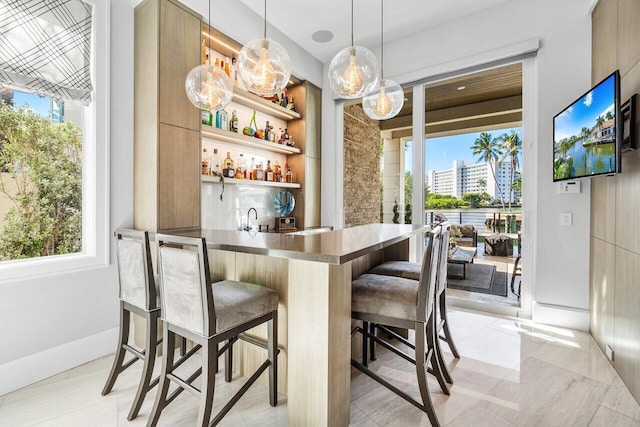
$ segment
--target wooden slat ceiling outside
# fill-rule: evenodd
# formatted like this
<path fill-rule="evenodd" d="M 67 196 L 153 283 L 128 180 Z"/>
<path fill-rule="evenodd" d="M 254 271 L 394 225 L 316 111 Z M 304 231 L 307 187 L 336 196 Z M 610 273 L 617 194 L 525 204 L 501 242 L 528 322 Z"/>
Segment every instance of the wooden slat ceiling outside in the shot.
<path fill-rule="evenodd" d="M 461 114 L 472 104 L 492 106 L 504 104 L 504 112 L 494 108 L 487 108 L 486 115 L 493 117 L 492 122 L 494 126 L 498 126 L 503 119 L 506 125 L 513 125 L 514 113 L 519 113 L 521 122 L 521 100 L 514 110 L 513 100 L 522 95 L 522 63 L 516 63 L 511 65 L 484 71 L 430 84 L 425 87 L 425 115 L 427 122 L 427 130 L 430 134 L 430 118 L 446 116 L 450 115 L 457 118 L 450 121 L 450 131 L 457 133 L 464 133 L 464 118 L 460 118 Z M 412 93 L 410 89 L 405 91 L 406 100 L 402 110 L 395 118 L 380 122 L 381 129 L 391 131 L 403 129 L 405 135 L 410 127 L 412 111 Z M 447 133 L 447 126 L 443 126 L 444 122 L 431 123 L 431 127 L 437 125 L 439 134 Z M 470 121 L 479 117 L 478 108 L 474 108 L 474 117 L 468 117 Z M 457 90 L 464 85 L 464 90 Z M 503 104 L 499 100 L 504 100 Z"/>

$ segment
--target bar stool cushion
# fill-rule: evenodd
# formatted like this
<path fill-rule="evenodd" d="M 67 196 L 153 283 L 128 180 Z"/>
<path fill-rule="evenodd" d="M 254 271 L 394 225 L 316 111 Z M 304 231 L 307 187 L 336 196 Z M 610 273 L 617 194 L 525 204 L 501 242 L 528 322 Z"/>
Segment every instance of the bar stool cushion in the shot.
<path fill-rule="evenodd" d="M 212 285 L 216 316 L 216 332 L 218 333 L 242 324 L 277 310 L 278 304 L 278 293 L 274 290 L 261 286 L 244 282 L 229 280 L 217 282 Z"/>
<path fill-rule="evenodd" d="M 362 275 L 357 279 L 352 282 L 352 312 L 375 314 L 400 319 L 413 320 L 417 320 L 417 306 L 419 282 L 414 280 L 399 277 L 371 274 L 367 273 Z"/>
<path fill-rule="evenodd" d="M 422 266 L 420 264 L 407 261 L 390 261 L 379 265 L 368 272 L 371 274 L 394 276 L 419 281 Z"/>

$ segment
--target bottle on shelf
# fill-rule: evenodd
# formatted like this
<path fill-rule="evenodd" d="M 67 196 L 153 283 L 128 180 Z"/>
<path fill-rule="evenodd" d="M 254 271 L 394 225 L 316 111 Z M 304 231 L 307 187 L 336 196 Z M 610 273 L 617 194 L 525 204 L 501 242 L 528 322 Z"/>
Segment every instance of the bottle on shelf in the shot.
<path fill-rule="evenodd" d="M 212 115 L 210 111 L 208 110 L 202 110 L 201 112 L 202 125 L 212 126 Z"/>
<path fill-rule="evenodd" d="M 217 58 L 216 57 L 214 66 L 217 68 L 221 67 L 220 66 L 220 60 L 221 59 Z"/>
<path fill-rule="evenodd" d="M 260 181 L 264 181 L 264 172 L 262 163 L 260 163 L 257 165 L 256 174 L 256 180 Z"/>
<path fill-rule="evenodd" d="M 220 62 L 220 67 L 223 72 L 224 72 L 225 66 L 225 62 L 226 61 L 222 60 Z"/>
<path fill-rule="evenodd" d="M 293 96 L 291 96 L 287 105 L 286 108 L 288 110 L 295 112 L 295 106 Z"/>
<path fill-rule="evenodd" d="M 285 167 L 286 171 L 285 176 L 285 182 L 288 183 L 293 183 L 293 174 L 291 169 L 288 164 L 289 163 L 285 163 Z"/>
<path fill-rule="evenodd" d="M 238 118 L 235 110 L 232 111 L 232 116 L 230 120 L 230 124 L 229 129 L 231 132 L 238 133 Z"/>
<path fill-rule="evenodd" d="M 204 175 L 209 175 L 210 173 L 210 168 L 209 157 L 208 152 L 206 148 L 203 148 L 202 152 L 201 163 L 201 174 Z"/>
<path fill-rule="evenodd" d="M 211 171 L 211 175 L 218 176 L 222 175 L 221 164 L 221 159 L 218 153 L 218 149 L 214 148 L 213 155 L 211 159 L 210 169 Z"/>
<path fill-rule="evenodd" d="M 244 154 L 240 154 L 237 162 L 235 176 L 236 179 L 245 179 L 246 177 L 246 172 L 247 168 L 246 159 L 244 158 Z"/>
<path fill-rule="evenodd" d="M 285 142 L 284 133 L 282 129 L 283 128 L 279 128 L 279 132 L 278 143 L 280 144 L 284 144 Z"/>
<path fill-rule="evenodd" d="M 270 125 L 268 120 L 266 121 L 264 139 L 268 141 L 271 139 L 271 135 L 273 132 L 273 126 Z"/>
<path fill-rule="evenodd" d="M 233 81 L 234 86 L 239 86 L 237 63 L 237 59 L 234 57 L 232 57 L 231 61 L 231 70 L 230 68 L 232 83 Z"/>
<path fill-rule="evenodd" d="M 285 88 L 282 95 L 280 105 L 286 109 L 289 102 L 288 95 L 288 90 L 289 89 Z"/>
<path fill-rule="evenodd" d="M 224 70 L 227 75 L 227 76 L 231 77 L 231 71 L 230 67 L 229 58 L 227 57 L 226 56 L 225 61 Z"/>
<path fill-rule="evenodd" d="M 252 156 L 251 161 L 251 163 L 250 163 L 248 175 L 249 175 L 251 180 L 255 180 L 257 179 L 256 175 L 257 171 L 256 168 L 255 160 Z"/>
<path fill-rule="evenodd" d="M 271 167 L 270 160 L 267 161 L 267 166 L 264 172 L 265 173 L 265 177 L 264 180 L 267 181 L 274 181 L 274 172 L 272 168 Z"/>
<path fill-rule="evenodd" d="M 234 161 L 231 159 L 230 152 L 227 152 L 227 156 L 224 161 L 223 176 L 227 178 L 234 178 L 235 174 Z"/>
<path fill-rule="evenodd" d="M 277 160 L 276 160 L 273 168 L 274 170 L 274 181 L 277 182 L 281 182 L 282 175 L 282 171 L 280 166 Z"/>
<path fill-rule="evenodd" d="M 228 129 L 228 114 L 225 109 L 221 109 L 216 111 L 216 128 L 226 130 Z"/>

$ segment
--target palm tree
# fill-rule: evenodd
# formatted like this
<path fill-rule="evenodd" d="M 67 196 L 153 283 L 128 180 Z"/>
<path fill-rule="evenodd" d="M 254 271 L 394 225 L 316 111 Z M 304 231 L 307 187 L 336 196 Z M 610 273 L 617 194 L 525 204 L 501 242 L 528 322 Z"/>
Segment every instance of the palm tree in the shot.
<path fill-rule="evenodd" d="M 481 189 L 481 193 L 484 192 L 486 192 L 487 184 L 487 183 L 486 179 L 482 178 L 481 178 L 477 180 L 477 184 L 480 189 Z"/>
<path fill-rule="evenodd" d="M 607 111 L 606 115 L 605 113 L 605 118 L 608 120 L 612 120 L 614 117 L 612 112 L 611 111 Z"/>
<path fill-rule="evenodd" d="M 587 127 L 583 127 L 581 131 L 582 137 L 584 138 L 588 137 L 591 133 L 591 129 L 590 129 Z"/>
<path fill-rule="evenodd" d="M 513 183 L 515 171 L 519 166 L 519 161 L 518 157 L 522 150 L 522 141 L 517 131 L 513 130 L 508 134 L 504 134 L 499 138 L 502 142 L 500 148 L 503 152 L 501 160 L 502 161 L 509 157 L 510 162 L 510 168 L 509 205 L 509 211 L 511 211 L 511 206 L 513 198 Z"/>
<path fill-rule="evenodd" d="M 596 126 L 600 129 L 602 129 L 605 118 L 601 115 L 597 117 L 596 122 Z"/>
<path fill-rule="evenodd" d="M 482 132 L 471 147 L 474 156 L 478 156 L 477 163 L 484 162 L 488 163 L 496 184 L 498 183 L 495 170 L 494 165 L 502 154 L 498 141 L 492 137 L 490 133 Z M 503 196 L 501 186 L 497 185 L 503 210 L 505 209 Z"/>

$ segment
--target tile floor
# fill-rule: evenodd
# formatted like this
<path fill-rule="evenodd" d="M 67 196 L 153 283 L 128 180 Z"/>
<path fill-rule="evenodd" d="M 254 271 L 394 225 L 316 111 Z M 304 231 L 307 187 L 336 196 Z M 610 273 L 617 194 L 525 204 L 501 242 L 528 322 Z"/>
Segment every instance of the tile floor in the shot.
<path fill-rule="evenodd" d="M 640 408 L 603 355 L 589 334 L 520 320 L 453 309 L 450 316 L 454 337 L 463 358 L 454 361 L 448 352 L 446 356 L 455 382 L 448 397 L 442 394 L 435 381 L 430 380 L 430 388 L 438 417 L 442 425 L 447 427 L 468 426 L 640 426 Z M 112 393 L 106 397 L 99 395 L 113 360 L 110 355 L 4 396 L 0 396 L 0 426 L 134 426 L 146 424 L 155 391 L 146 400 L 139 417 L 131 423 L 125 419 L 136 388 L 140 368 L 135 366 L 120 377 Z M 428 426 L 430 422 L 424 414 L 355 369 L 352 373 L 351 396 L 351 426 Z M 219 425 L 226 426 L 287 426 L 286 397 L 280 396 L 278 408 L 269 407 L 267 387 L 256 384 Z M 370 365 L 381 375 L 418 397 L 413 367 L 380 348 L 378 361 Z M 194 425 L 199 401 L 188 393 L 183 393 L 164 411 L 159 426 Z M 215 410 L 221 407 L 223 399 L 241 387 L 242 379 L 235 379 L 232 383 L 218 382 L 216 390 Z"/>

